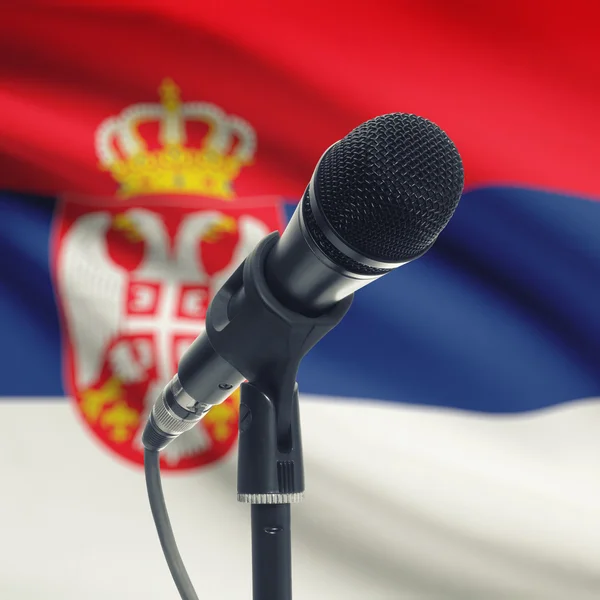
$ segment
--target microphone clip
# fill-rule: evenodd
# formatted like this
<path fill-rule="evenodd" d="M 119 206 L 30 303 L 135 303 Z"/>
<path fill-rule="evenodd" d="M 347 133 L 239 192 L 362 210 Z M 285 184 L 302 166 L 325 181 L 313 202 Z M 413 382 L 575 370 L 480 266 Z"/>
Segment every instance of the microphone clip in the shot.
<path fill-rule="evenodd" d="M 300 501 L 304 491 L 304 474 L 299 416 L 297 374 L 301 360 L 314 345 L 340 322 L 350 307 L 353 295 L 346 297 L 321 316 L 309 317 L 286 308 L 270 291 L 265 275 L 266 257 L 279 238 L 277 231 L 265 238 L 237 269 L 213 299 L 206 317 L 206 334 L 215 351 L 248 380 L 241 387 L 240 421 L 238 455 L 238 500 L 254 504 L 280 504 Z"/>

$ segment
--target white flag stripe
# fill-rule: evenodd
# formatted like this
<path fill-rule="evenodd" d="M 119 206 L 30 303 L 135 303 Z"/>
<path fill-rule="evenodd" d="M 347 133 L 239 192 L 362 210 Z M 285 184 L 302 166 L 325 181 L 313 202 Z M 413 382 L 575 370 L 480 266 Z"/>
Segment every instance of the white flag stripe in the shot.
<path fill-rule="evenodd" d="M 577 402 L 532 414 L 501 417 L 386 404 L 304 397 L 301 407 L 306 464 L 306 502 L 292 509 L 295 599 L 388 600 L 400 598 L 596 599 L 600 593 L 600 515 L 597 458 L 600 454 L 600 401 Z M 0 503 L 0 529 L 4 535 L 0 553 L 0 598 L 66 600 L 116 598 L 173 599 L 177 596 L 161 553 L 149 512 L 141 470 L 105 450 L 86 431 L 70 402 L 17 400 L 0 402 L 0 465 L 4 483 Z M 201 598 L 237 599 L 250 597 L 249 507 L 236 503 L 236 452 L 225 461 L 191 473 L 176 473 L 165 478 L 166 495 L 177 537 Z"/>

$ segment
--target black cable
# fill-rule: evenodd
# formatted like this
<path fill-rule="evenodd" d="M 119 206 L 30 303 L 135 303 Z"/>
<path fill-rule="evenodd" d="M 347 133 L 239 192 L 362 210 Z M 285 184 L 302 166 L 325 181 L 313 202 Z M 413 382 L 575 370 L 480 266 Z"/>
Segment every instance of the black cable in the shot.
<path fill-rule="evenodd" d="M 152 513 L 163 552 L 173 578 L 182 600 L 199 600 L 179 553 L 166 507 L 160 476 L 160 456 L 158 451 L 144 449 L 144 465 L 147 489 Z"/>

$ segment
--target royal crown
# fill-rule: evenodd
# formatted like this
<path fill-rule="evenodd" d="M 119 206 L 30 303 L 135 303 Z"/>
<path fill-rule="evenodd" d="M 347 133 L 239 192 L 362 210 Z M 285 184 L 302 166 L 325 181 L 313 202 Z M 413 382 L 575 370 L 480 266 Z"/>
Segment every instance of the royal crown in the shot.
<path fill-rule="evenodd" d="M 236 116 L 227 115 L 215 105 L 203 102 L 181 102 L 180 90 L 172 80 L 167 79 L 159 86 L 160 103 L 143 103 L 130 106 L 115 117 L 111 117 L 102 122 L 96 131 L 96 152 L 102 168 L 109 171 L 120 186 L 118 194 L 125 197 L 144 194 L 173 193 L 196 194 L 230 200 L 234 195 L 232 183 L 239 173 L 241 168 L 252 161 L 256 145 L 256 137 L 253 129 L 247 122 Z M 208 131 L 199 148 L 186 146 L 187 139 L 186 124 L 193 121 L 208 124 Z M 158 140 L 160 145 L 157 149 L 150 149 L 140 134 L 139 127 L 146 123 L 157 123 L 159 130 Z"/>

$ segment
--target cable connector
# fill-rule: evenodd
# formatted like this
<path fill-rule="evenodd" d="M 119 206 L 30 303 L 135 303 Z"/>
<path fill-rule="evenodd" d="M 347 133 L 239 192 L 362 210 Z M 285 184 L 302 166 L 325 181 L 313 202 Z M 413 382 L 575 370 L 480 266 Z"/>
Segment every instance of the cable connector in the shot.
<path fill-rule="evenodd" d="M 176 374 L 164 389 L 154 405 L 142 436 L 142 443 L 146 449 L 160 451 L 178 436 L 194 427 L 206 414 L 213 405 L 199 403 L 186 393 L 181 384 Z"/>

